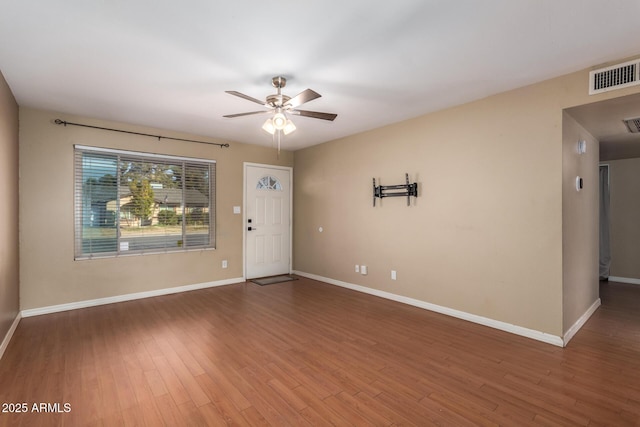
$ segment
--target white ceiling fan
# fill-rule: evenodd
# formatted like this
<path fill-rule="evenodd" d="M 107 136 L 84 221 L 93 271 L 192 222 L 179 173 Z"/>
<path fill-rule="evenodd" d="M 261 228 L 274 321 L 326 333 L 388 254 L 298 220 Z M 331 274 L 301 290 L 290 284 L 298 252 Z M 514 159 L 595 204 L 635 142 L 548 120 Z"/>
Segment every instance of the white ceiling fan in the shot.
<path fill-rule="evenodd" d="M 277 90 L 276 94 L 268 95 L 264 101 L 236 91 L 226 91 L 226 93 L 248 100 L 268 108 L 264 110 L 233 114 L 222 116 L 226 118 L 233 118 L 251 115 L 262 114 L 273 114 L 273 117 L 268 119 L 263 126 L 264 130 L 273 135 L 277 132 L 279 136 L 280 131 L 286 135 L 294 131 L 296 127 L 286 115 L 295 115 L 331 121 L 335 120 L 337 114 L 305 110 L 298 109 L 299 106 L 322 96 L 311 89 L 307 89 L 292 97 L 282 94 L 282 90 L 286 85 L 286 78 L 281 76 L 272 77 L 272 84 Z"/>

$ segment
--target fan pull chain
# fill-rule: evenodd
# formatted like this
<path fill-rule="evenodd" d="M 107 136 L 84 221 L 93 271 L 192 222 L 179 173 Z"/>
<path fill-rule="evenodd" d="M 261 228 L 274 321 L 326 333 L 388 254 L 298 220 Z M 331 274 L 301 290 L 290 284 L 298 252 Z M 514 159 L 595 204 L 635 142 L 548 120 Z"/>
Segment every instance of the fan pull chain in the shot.
<path fill-rule="evenodd" d="M 272 135 L 272 146 L 276 146 L 276 134 L 277 136 L 277 159 L 279 159 L 280 151 L 281 136 L 281 132 L 280 130 L 276 130 Z"/>
<path fill-rule="evenodd" d="M 277 130 L 277 150 L 277 159 L 279 159 L 280 152 L 281 140 L 281 135 L 282 131 L 281 130 Z"/>

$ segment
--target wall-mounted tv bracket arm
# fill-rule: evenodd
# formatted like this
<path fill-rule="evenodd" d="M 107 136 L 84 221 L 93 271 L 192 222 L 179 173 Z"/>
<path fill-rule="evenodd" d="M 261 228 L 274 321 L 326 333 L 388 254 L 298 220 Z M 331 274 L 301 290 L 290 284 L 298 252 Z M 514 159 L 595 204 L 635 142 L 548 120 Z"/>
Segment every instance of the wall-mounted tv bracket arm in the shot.
<path fill-rule="evenodd" d="M 407 184 L 383 186 L 382 185 L 376 186 L 376 181 L 373 177 L 373 205 L 375 208 L 376 202 L 376 198 L 395 197 L 407 197 L 407 206 L 410 206 L 410 197 L 413 196 L 417 198 L 418 194 L 418 187 L 417 182 L 409 183 L 409 176 L 407 172 L 405 175 Z"/>

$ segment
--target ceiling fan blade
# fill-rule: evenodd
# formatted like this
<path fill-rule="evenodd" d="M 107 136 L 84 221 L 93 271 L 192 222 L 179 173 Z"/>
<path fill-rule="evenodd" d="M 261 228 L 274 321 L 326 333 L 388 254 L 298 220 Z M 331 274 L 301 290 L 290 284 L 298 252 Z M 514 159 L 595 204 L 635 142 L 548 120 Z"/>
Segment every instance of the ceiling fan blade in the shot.
<path fill-rule="evenodd" d="M 293 108 L 310 101 L 321 97 L 321 95 L 314 91 L 310 89 L 306 89 L 306 90 L 300 93 L 284 104 Z"/>
<path fill-rule="evenodd" d="M 262 111 L 257 111 L 242 113 L 232 114 L 228 115 L 224 115 L 223 117 L 228 118 L 232 118 L 246 116 L 251 115 L 262 114 L 271 113 L 275 110 L 266 110 Z"/>
<path fill-rule="evenodd" d="M 226 93 L 245 99 L 256 103 L 262 105 L 266 105 L 266 103 L 265 102 L 252 97 L 236 91 L 225 91 Z"/>
<path fill-rule="evenodd" d="M 292 110 L 288 112 L 294 115 L 298 115 L 308 117 L 332 121 L 337 117 L 337 114 L 320 112 L 303 110 Z"/>

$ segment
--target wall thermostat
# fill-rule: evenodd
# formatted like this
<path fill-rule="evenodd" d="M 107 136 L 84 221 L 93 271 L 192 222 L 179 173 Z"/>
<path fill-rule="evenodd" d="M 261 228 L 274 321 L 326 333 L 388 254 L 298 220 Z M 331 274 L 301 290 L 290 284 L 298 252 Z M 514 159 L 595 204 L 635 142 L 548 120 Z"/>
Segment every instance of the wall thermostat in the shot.
<path fill-rule="evenodd" d="M 579 154 L 584 154 L 586 151 L 586 141 L 584 140 L 579 140 L 577 144 L 577 150 Z"/>

